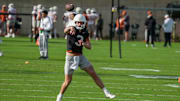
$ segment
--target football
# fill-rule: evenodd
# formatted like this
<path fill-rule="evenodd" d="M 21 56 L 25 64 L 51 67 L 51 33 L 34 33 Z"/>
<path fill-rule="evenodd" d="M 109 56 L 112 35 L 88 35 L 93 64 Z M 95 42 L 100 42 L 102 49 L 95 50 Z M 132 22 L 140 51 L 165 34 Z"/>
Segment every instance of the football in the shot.
<path fill-rule="evenodd" d="M 72 4 L 67 4 L 66 3 L 65 8 L 67 11 L 71 11 L 74 10 L 74 5 Z"/>

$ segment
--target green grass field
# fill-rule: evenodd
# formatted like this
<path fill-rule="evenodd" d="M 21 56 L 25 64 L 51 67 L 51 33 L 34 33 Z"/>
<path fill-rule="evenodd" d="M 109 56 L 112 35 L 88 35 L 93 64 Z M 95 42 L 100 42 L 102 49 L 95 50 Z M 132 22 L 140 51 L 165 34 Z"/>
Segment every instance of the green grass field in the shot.
<path fill-rule="evenodd" d="M 97 41 L 92 40 L 93 49 L 89 51 L 89 50 L 84 49 L 84 54 L 93 65 L 97 73 L 101 78 L 106 86 L 112 93 L 118 96 L 112 100 L 105 98 L 103 92 L 98 88 L 90 77 L 83 71 L 79 69 L 74 73 L 73 80 L 66 93 L 65 93 L 63 101 L 180 101 L 180 83 L 178 83 L 178 75 L 180 78 L 180 43 L 173 43 L 171 48 L 163 48 L 163 42 L 157 42 L 155 48 L 146 48 L 144 42 L 133 41 L 129 42 L 122 42 L 122 59 L 119 58 L 118 45 L 118 41 L 113 41 L 113 56 L 114 57 L 110 58 L 109 40 Z M 27 38 L 18 37 L 13 39 L 11 38 L 3 38 L 3 42 L 0 46 L 0 50 L 2 50 L 4 54 L 0 59 L 0 101 L 55 101 L 61 85 L 64 79 L 64 68 L 66 45 L 66 40 L 62 39 L 53 39 L 49 40 L 49 60 L 38 60 L 39 54 L 39 48 Z M 25 61 L 29 61 L 29 64 L 25 64 Z"/>

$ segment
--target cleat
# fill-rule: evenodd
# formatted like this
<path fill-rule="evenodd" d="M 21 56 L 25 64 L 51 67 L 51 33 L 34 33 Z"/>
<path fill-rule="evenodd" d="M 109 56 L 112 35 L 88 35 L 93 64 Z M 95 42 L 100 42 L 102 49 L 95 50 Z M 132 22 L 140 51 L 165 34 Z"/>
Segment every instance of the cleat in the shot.
<path fill-rule="evenodd" d="M 112 99 L 116 97 L 116 95 L 110 94 L 111 93 L 104 95 L 108 98 Z"/>

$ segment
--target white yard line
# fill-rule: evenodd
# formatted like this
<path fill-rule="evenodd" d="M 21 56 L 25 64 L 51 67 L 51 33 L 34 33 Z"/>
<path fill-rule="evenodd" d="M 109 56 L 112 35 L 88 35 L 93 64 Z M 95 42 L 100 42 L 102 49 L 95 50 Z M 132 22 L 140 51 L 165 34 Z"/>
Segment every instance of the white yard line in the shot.
<path fill-rule="evenodd" d="M 155 94 L 142 94 L 130 93 L 121 93 L 124 95 L 129 95 L 133 96 L 131 95 L 136 96 L 160 96 L 173 97 L 173 98 L 176 97 L 180 98 L 180 96 L 174 95 L 167 95 Z"/>
<path fill-rule="evenodd" d="M 160 72 L 160 70 L 150 69 L 143 69 L 129 68 L 119 68 L 105 67 L 101 67 L 101 69 L 108 70 L 122 71 L 149 71 L 156 72 Z"/>
<path fill-rule="evenodd" d="M 174 84 L 167 84 L 163 86 L 167 86 L 175 88 L 180 88 L 180 85 Z"/>
<path fill-rule="evenodd" d="M 152 89 L 144 88 L 140 87 L 142 88 L 137 88 L 123 87 L 107 87 L 109 88 L 119 90 L 142 90 L 151 91 L 155 91 L 160 92 L 158 91 L 171 92 L 177 92 L 177 90 L 173 90 L 159 89 Z M 0 86 L 23 86 L 38 87 L 59 87 L 59 85 L 53 85 L 39 84 L 29 84 L 25 83 L 27 84 L 23 84 L 11 83 L 13 84 L 5 83 L 0 83 Z M 72 85 L 69 87 L 76 88 L 80 88 L 83 86 L 78 84 L 78 86 L 76 85 Z M 97 88 L 98 90 L 98 87 L 96 86 L 87 86 L 83 85 L 84 88 Z"/>
<path fill-rule="evenodd" d="M 0 79 L 0 81 L 22 81 L 31 82 L 35 82 L 33 83 L 38 82 L 38 83 L 41 82 L 45 82 L 50 83 L 48 82 L 57 83 L 61 84 L 63 81 L 59 81 L 49 80 L 31 80 L 17 79 Z M 120 83 L 109 83 L 105 82 L 104 84 L 109 85 L 143 85 L 148 86 L 146 85 L 155 86 L 159 86 L 161 85 L 155 84 L 132 84 L 128 83 L 130 84 Z M 86 84 L 89 82 L 84 82 L 72 81 L 73 84 L 80 84 L 78 85 L 82 84 Z M 93 81 L 92 82 L 93 84 Z"/>
<path fill-rule="evenodd" d="M 150 79 L 148 78 L 155 79 L 178 79 L 178 76 L 163 76 L 149 75 L 129 75 L 136 78 L 145 78 Z"/>
<path fill-rule="evenodd" d="M 13 95 L 15 94 L 11 95 L 6 95 L 2 94 L 1 96 L 8 97 L 16 97 L 29 98 L 43 98 L 54 99 L 57 97 L 55 96 L 36 96 L 22 95 Z M 106 98 L 100 98 L 86 97 L 66 97 L 66 96 L 62 98 L 67 99 L 75 99 L 88 100 L 86 99 L 91 100 L 103 100 L 103 101 L 108 99 Z M 118 101 L 122 101 L 120 100 L 125 101 L 137 101 L 133 99 L 120 99 L 114 98 L 116 99 L 110 99 L 116 101 L 117 100 Z M 146 100 L 142 100 L 140 101 L 144 101 Z"/>
<path fill-rule="evenodd" d="M 34 90 L 30 89 L 32 90 L 24 89 L 19 90 L 13 89 L 0 89 L 0 91 L 14 91 L 27 92 L 45 92 L 50 93 L 48 92 L 52 92 L 54 91 L 44 90 Z"/>

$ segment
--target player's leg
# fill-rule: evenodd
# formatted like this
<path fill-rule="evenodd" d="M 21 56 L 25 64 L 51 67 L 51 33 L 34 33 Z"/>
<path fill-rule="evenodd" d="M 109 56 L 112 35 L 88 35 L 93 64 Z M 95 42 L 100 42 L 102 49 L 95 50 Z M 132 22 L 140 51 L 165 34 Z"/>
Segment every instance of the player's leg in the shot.
<path fill-rule="evenodd" d="M 85 71 L 89 74 L 97 85 L 102 89 L 104 88 L 104 84 L 103 83 L 99 77 L 96 73 L 93 67 L 92 66 L 91 64 L 88 68 L 82 69 Z"/>
<path fill-rule="evenodd" d="M 77 62 L 74 60 L 74 56 L 70 56 L 66 55 L 66 60 L 64 68 L 65 78 L 63 84 L 62 84 L 60 92 L 57 97 L 56 101 L 61 101 L 63 96 L 63 95 L 70 84 L 72 80 L 72 77 L 74 70 L 70 68 L 75 65 L 72 63 Z M 77 67 L 78 65 L 79 64 L 76 65 Z"/>
<path fill-rule="evenodd" d="M 7 20 L 7 35 L 4 36 L 8 38 L 9 36 L 10 38 L 10 20 Z"/>
<path fill-rule="evenodd" d="M 44 39 L 44 59 L 48 59 L 48 34 L 49 33 L 45 32 Z"/>
<path fill-rule="evenodd" d="M 103 91 L 106 97 L 110 98 L 111 99 L 115 98 L 116 96 L 110 93 L 105 87 L 103 83 L 99 77 L 96 73 L 92 65 L 91 64 L 88 68 L 82 69 L 84 70 L 92 77 L 94 81 Z"/>
<path fill-rule="evenodd" d="M 111 94 L 105 87 L 103 83 L 99 77 L 96 73 L 93 67 L 89 61 L 83 56 L 80 56 L 80 68 L 85 71 L 91 76 L 94 81 L 103 91 L 106 97 L 110 98 L 112 98 L 110 99 L 115 98 L 115 95 Z"/>
<path fill-rule="evenodd" d="M 45 35 L 41 34 L 39 36 L 39 45 L 40 55 L 39 59 L 43 59 L 44 55 L 44 36 Z"/>
<path fill-rule="evenodd" d="M 65 75 L 65 79 L 61 87 L 60 93 L 57 95 L 57 97 L 56 101 L 61 101 L 63 97 L 63 95 L 68 87 L 72 80 L 72 74 L 68 75 Z"/>

